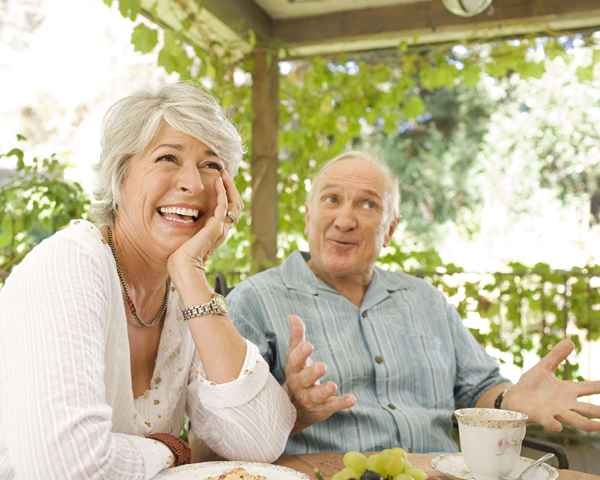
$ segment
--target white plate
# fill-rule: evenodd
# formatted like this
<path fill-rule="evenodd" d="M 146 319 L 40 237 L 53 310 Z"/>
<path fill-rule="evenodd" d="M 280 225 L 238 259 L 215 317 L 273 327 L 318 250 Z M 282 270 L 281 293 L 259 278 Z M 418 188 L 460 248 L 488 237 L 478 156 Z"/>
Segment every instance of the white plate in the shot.
<path fill-rule="evenodd" d="M 219 462 L 206 462 L 186 465 L 166 470 L 157 476 L 155 480 L 204 480 L 211 476 L 221 474 L 235 468 L 241 467 L 247 470 L 251 474 L 264 476 L 269 480 L 310 480 L 308 476 L 290 468 L 271 464 L 243 462 L 227 461 L 221 461 Z"/>
<path fill-rule="evenodd" d="M 456 480 L 471 480 L 472 476 L 464 461 L 463 455 L 459 453 L 455 454 L 446 454 L 437 456 L 432 460 L 431 465 L 433 469 L 442 474 Z M 546 463 L 542 463 L 533 468 L 525 474 L 524 480 L 556 480 L 559 475 L 558 470 Z M 508 478 L 514 478 L 526 467 L 535 460 L 523 457 L 520 457 L 519 461 Z"/>

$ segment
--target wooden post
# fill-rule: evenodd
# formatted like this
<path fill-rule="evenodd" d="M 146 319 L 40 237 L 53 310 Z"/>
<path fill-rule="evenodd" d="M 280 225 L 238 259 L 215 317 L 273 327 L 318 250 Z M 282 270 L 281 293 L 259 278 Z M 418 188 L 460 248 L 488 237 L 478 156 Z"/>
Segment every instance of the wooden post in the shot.
<path fill-rule="evenodd" d="M 277 52 L 257 47 L 254 53 L 254 64 L 252 90 L 252 109 L 253 113 L 252 128 L 251 184 L 252 188 L 251 201 L 252 265 L 257 272 L 276 264 L 278 213 L 277 209 L 278 199 L 277 189 L 278 169 L 278 87 L 279 77 Z"/>

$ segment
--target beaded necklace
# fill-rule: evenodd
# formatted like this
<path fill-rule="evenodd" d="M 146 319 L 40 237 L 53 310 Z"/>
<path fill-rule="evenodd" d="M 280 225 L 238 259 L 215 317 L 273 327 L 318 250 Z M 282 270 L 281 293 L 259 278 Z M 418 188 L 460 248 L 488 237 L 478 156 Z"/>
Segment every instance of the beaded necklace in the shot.
<path fill-rule="evenodd" d="M 122 288 L 124 296 L 130 312 L 133 318 L 138 325 L 138 326 L 147 328 L 152 327 L 161 321 L 165 314 L 167 307 L 168 293 L 170 285 L 170 278 L 167 278 L 165 293 L 162 304 L 160 308 L 154 317 L 150 322 L 144 322 L 137 314 L 135 306 L 128 293 L 128 291 L 124 277 L 116 252 L 113 241 L 112 232 L 111 228 L 108 226 L 107 235 L 108 243 L 115 261 L 118 275 Z"/>

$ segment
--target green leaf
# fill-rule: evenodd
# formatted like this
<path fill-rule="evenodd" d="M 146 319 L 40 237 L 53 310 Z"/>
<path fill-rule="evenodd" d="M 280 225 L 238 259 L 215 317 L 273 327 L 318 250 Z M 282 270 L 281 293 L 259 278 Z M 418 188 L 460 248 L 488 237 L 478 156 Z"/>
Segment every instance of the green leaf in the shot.
<path fill-rule="evenodd" d="M 478 84 L 481 74 L 481 67 L 476 64 L 467 64 L 462 71 L 462 76 L 464 81 L 466 85 L 472 87 Z"/>
<path fill-rule="evenodd" d="M 21 149 L 14 147 L 16 148 L 13 148 L 5 154 L 3 154 L 7 157 L 9 157 L 13 156 L 17 158 L 17 169 L 19 170 L 23 169 L 24 165 L 24 153 Z"/>
<path fill-rule="evenodd" d="M 103 3 L 109 7 L 113 6 L 112 5 L 113 0 L 103 0 Z"/>
<path fill-rule="evenodd" d="M 9 215 L 5 215 L 2 219 L 0 231 L 0 248 L 6 247 L 11 244 L 13 238 L 12 219 Z"/>
<path fill-rule="evenodd" d="M 414 119 L 420 115 L 425 111 L 425 106 L 421 98 L 417 96 L 411 96 L 404 104 L 402 110 L 405 116 L 410 119 Z"/>
<path fill-rule="evenodd" d="M 122 16 L 131 20 L 135 20 L 141 9 L 141 0 L 119 0 L 119 9 Z"/>
<path fill-rule="evenodd" d="M 158 63 L 169 73 L 177 73 L 184 79 L 189 77 L 189 73 L 192 63 L 192 59 L 188 57 L 187 53 L 176 36 L 176 35 L 169 31 L 165 31 L 165 40 L 163 48 L 159 51 Z"/>
<path fill-rule="evenodd" d="M 152 51 L 155 47 L 158 41 L 158 34 L 157 30 L 152 29 L 143 24 L 138 24 L 133 31 L 131 37 L 131 41 L 134 46 L 135 50 L 141 53 L 148 53 Z"/>
<path fill-rule="evenodd" d="M 26 137 L 23 135 L 19 133 L 16 135 L 17 141 L 26 141 Z"/>
<path fill-rule="evenodd" d="M 593 66 L 591 65 L 585 67 L 581 66 L 576 69 L 576 74 L 579 81 L 583 82 L 592 81 L 594 76 L 593 73 Z"/>
<path fill-rule="evenodd" d="M 538 79 L 542 77 L 545 72 L 545 63 L 540 61 L 541 62 L 528 62 L 520 66 L 518 70 L 519 74 L 524 78 L 536 78 Z"/>

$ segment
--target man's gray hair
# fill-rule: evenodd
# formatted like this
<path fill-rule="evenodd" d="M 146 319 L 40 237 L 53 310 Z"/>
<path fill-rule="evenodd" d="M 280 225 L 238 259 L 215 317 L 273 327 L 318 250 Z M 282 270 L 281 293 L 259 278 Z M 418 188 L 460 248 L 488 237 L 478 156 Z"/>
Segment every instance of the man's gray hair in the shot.
<path fill-rule="evenodd" d="M 154 138 L 163 120 L 173 128 L 200 140 L 213 150 L 224 163 L 227 170 L 233 177 L 236 173 L 243 154 L 242 140 L 237 130 L 227 118 L 221 107 L 212 96 L 202 89 L 187 83 L 177 83 L 163 86 L 156 92 L 142 91 L 126 97 L 116 102 L 107 112 L 104 118 L 101 146 L 101 157 L 97 167 L 99 182 L 91 213 L 94 220 L 101 224 L 112 224 L 120 196 L 120 189 L 127 170 L 128 160 L 134 155 L 142 153 Z"/>
<path fill-rule="evenodd" d="M 330 167 L 334 164 L 342 160 L 349 159 L 357 159 L 372 163 L 384 174 L 390 195 L 386 197 L 388 199 L 385 214 L 387 222 L 399 217 L 400 194 L 399 187 L 399 180 L 387 163 L 386 163 L 377 155 L 364 151 L 352 150 L 341 154 L 326 162 L 319 170 L 312 180 L 312 186 L 307 199 L 308 203 L 312 202 L 316 189 L 314 188 L 321 175 Z"/>

